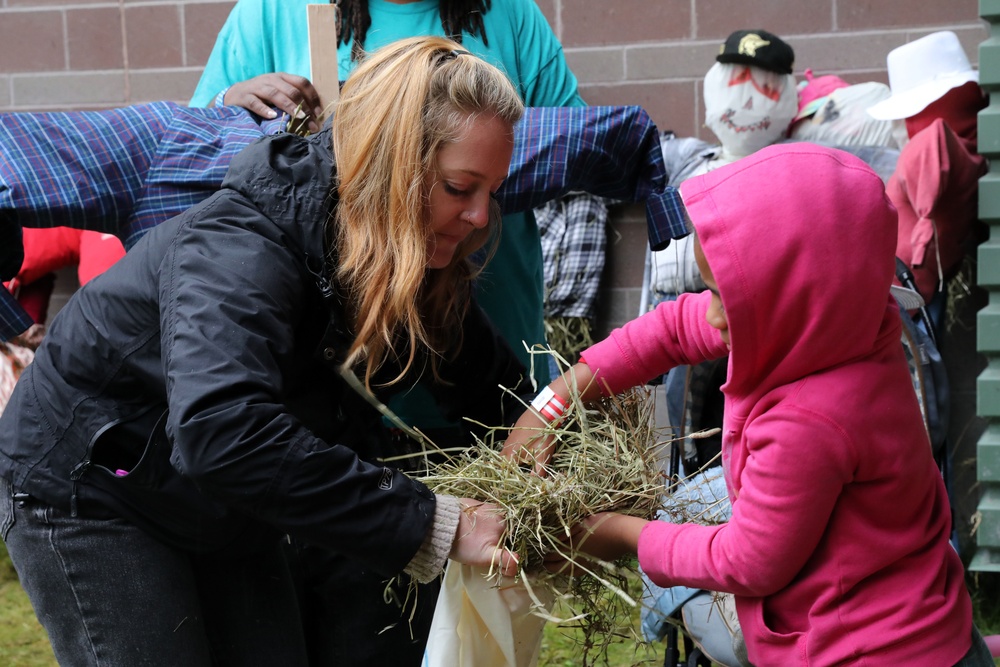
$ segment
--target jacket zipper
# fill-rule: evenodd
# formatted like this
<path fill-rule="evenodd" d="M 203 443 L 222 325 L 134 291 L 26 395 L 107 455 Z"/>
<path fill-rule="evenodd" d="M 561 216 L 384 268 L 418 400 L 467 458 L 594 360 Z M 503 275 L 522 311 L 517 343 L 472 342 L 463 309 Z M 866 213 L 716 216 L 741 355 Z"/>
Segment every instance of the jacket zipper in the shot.
<path fill-rule="evenodd" d="M 82 477 L 90 468 L 92 464 L 91 460 L 93 449 L 98 439 L 108 430 L 121 422 L 119 418 L 107 424 L 95 433 L 88 444 L 86 458 L 76 465 L 70 472 L 70 479 L 72 482 L 70 502 L 70 511 L 71 517 L 77 518 L 78 514 L 77 510 L 78 506 L 78 482 Z M 142 414 L 149 410 L 143 410 L 138 414 Z"/>
<path fill-rule="evenodd" d="M 91 465 L 90 459 L 86 459 L 73 468 L 70 474 L 70 478 L 73 482 L 72 485 L 70 501 L 70 511 L 71 517 L 78 517 L 77 506 L 78 481 L 89 469 Z"/>

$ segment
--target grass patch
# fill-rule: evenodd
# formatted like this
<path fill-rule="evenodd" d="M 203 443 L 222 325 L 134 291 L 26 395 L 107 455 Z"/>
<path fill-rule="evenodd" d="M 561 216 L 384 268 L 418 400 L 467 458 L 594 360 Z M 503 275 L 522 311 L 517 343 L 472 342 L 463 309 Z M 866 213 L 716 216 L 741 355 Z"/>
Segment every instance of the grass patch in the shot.
<path fill-rule="evenodd" d="M 973 601 L 974 620 L 977 627 L 984 636 L 989 635 L 1000 634 L 1000 573 L 971 573 L 967 576 L 968 585 Z"/>
<path fill-rule="evenodd" d="M 57 667 L 56 662 L 44 631 L 37 621 L 26 595 L 20 585 L 2 542 L 0 542 L 0 665 L 7 667 Z M 579 627 L 549 625 L 545 629 L 539 662 L 539 667 L 580 667 L 584 634 Z M 606 665 L 610 667 L 633 667 L 663 664 L 663 644 L 651 645 L 628 639 L 611 645 L 608 650 Z M 619 632 L 626 633 L 639 632 L 639 613 L 637 607 L 632 618 L 626 620 Z"/>
<path fill-rule="evenodd" d="M 601 667 L 635 667 L 655 665 L 663 666 L 665 642 L 647 643 L 641 639 L 640 606 L 631 609 L 630 615 L 617 618 L 617 627 L 606 627 L 603 632 L 604 646 L 595 646 L 593 629 L 585 623 L 547 624 L 544 630 L 538 665 L 544 667 L 579 667 L 584 663 Z M 563 598 L 556 602 L 552 612 L 555 617 L 569 618 L 582 611 L 578 600 Z M 609 591 L 604 591 L 595 603 L 599 605 L 605 604 L 615 609 L 622 609 L 616 596 Z M 635 600 L 641 599 L 641 583 L 638 577 L 631 577 L 628 592 Z"/>
<path fill-rule="evenodd" d="M 38 623 L 28 600 L 18 581 L 3 544 L 0 541 L 0 665 L 7 667 L 56 667 L 56 662 L 43 629 Z M 621 641 L 611 644 L 604 659 L 599 664 L 609 667 L 644 667 L 663 664 L 664 643 L 649 644 L 630 638 L 639 636 L 639 608 L 635 607 L 630 619 L 625 619 L 617 632 L 622 635 Z M 538 667 L 580 667 L 586 635 L 579 627 L 548 624 L 544 632 Z M 969 575 L 969 588 L 972 593 L 976 623 L 983 635 L 1000 634 L 1000 574 L 980 573 Z"/>
<path fill-rule="evenodd" d="M 53 667 L 57 665 L 46 635 L 44 631 L 37 621 L 26 595 L 18 582 L 17 576 L 9 559 L 5 546 L 0 541 L 0 664 L 12 667 Z"/>

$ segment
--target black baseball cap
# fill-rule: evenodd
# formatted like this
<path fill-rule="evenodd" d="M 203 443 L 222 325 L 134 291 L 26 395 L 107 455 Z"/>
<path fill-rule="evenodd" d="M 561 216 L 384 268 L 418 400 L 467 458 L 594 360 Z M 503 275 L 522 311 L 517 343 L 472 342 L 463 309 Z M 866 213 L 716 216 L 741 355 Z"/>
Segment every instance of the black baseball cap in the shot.
<path fill-rule="evenodd" d="M 766 70 L 782 74 L 792 74 L 794 62 L 794 51 L 788 44 L 772 33 L 762 30 L 739 30 L 731 34 L 724 42 L 716 59 L 720 63 L 742 64 L 756 66 Z"/>

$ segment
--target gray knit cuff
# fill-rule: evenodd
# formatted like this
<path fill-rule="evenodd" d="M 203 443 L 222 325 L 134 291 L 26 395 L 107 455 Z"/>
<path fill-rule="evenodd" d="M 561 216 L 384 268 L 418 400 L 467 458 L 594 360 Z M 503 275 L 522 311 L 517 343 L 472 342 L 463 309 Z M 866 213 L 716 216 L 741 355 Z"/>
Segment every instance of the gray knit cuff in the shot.
<path fill-rule="evenodd" d="M 403 571 L 420 583 L 426 583 L 431 581 L 442 573 L 454 542 L 462 509 L 459 499 L 455 497 L 435 494 L 436 501 L 434 519 L 431 527 L 423 543 Z"/>

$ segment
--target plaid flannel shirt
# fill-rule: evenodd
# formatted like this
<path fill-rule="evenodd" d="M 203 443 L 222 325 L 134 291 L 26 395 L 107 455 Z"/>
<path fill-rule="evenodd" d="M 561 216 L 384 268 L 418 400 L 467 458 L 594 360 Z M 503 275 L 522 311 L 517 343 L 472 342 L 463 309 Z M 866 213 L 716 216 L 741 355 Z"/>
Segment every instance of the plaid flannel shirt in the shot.
<path fill-rule="evenodd" d="M 0 270 L 8 271 L 0 279 L 9 280 L 12 266 L 20 266 L 20 228 L 66 226 L 115 234 L 128 249 L 149 229 L 218 191 L 233 156 L 256 138 L 284 131 L 287 117 L 265 122 L 239 107 L 191 108 L 164 101 L 105 111 L 0 114 L 0 241 Z M 505 213 L 532 209 L 576 189 L 624 201 L 646 201 L 650 246 L 657 249 L 686 234 L 678 192 L 667 186 L 656 126 L 639 106 L 610 107 L 529 108 L 515 130 L 515 147 L 509 176 L 497 197 Z M 7 290 L 0 289 L 0 339 L 6 340 L 30 327 L 31 320 Z"/>
<path fill-rule="evenodd" d="M 596 300 L 605 263 L 608 213 L 605 201 L 593 195 L 580 193 L 553 200 L 534 211 L 541 237 L 545 290 L 545 317 L 578 317 L 593 319 L 596 313 Z"/>

